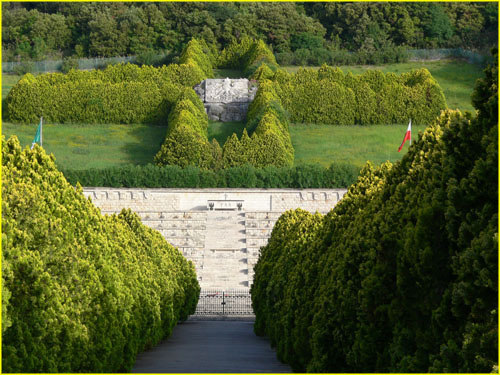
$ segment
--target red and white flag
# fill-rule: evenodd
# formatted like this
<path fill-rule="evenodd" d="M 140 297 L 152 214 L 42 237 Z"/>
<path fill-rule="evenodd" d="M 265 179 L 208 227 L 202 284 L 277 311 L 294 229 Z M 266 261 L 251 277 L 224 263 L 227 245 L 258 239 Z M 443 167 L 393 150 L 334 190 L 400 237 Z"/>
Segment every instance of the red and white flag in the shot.
<path fill-rule="evenodd" d="M 405 142 L 408 140 L 410 141 L 410 146 L 411 144 L 411 118 L 408 127 L 401 145 L 399 146 L 398 151 L 399 152 L 400 152 Z"/>

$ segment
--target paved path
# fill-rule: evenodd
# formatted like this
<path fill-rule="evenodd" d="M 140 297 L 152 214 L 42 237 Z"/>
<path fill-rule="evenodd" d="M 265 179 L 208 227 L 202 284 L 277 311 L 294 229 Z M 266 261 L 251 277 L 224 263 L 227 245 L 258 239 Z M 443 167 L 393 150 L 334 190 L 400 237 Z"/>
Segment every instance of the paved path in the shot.
<path fill-rule="evenodd" d="M 172 335 L 157 346 L 139 355 L 132 372 L 137 373 L 288 373 L 292 372 L 288 366 L 279 362 L 267 339 L 255 335 L 253 331 L 253 321 L 199 321 L 189 320 L 174 327 Z"/>

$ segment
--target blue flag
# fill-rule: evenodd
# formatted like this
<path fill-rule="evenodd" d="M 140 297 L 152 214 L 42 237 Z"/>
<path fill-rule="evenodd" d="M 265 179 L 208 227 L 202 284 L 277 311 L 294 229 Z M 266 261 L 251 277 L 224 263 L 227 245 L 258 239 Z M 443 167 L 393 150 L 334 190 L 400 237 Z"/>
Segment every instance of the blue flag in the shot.
<path fill-rule="evenodd" d="M 37 130 L 36 134 L 31 146 L 31 149 L 33 149 L 34 145 L 37 143 L 39 143 L 41 147 L 42 145 L 42 125 L 43 117 L 41 117 Z"/>

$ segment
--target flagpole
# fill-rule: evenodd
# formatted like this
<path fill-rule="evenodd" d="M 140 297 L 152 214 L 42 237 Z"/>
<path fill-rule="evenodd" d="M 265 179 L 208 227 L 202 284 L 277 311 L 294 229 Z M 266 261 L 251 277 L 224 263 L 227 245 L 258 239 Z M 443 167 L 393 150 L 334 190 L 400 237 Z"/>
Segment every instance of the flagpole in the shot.
<path fill-rule="evenodd" d="M 410 134 L 410 147 L 412 143 L 411 131 Z M 411 124 L 411 117 L 410 119 L 410 126 Z"/>

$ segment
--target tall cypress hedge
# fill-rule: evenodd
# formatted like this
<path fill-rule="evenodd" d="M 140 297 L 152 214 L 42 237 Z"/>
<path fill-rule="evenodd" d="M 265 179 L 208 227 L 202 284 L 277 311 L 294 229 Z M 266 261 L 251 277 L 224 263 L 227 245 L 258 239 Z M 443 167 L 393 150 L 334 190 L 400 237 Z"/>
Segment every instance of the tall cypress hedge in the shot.
<path fill-rule="evenodd" d="M 226 168 L 243 165 L 248 163 L 256 167 L 261 168 L 269 165 L 273 165 L 277 167 L 293 166 L 294 154 L 294 150 L 291 141 L 289 130 L 288 116 L 281 105 L 280 100 L 276 94 L 270 81 L 261 81 L 260 85 L 254 100 L 249 107 L 247 117 L 247 128 L 253 131 L 251 138 L 245 129 L 240 139 L 234 134 L 228 138 L 222 149 L 223 165 Z"/>
<path fill-rule="evenodd" d="M 473 100 L 478 116 L 451 111 L 443 112 L 410 148 L 401 161 L 392 166 L 388 163 L 375 168 L 368 164 L 361 173 L 357 181 L 334 209 L 320 220 L 300 211 L 289 212 L 278 220 L 268 245 L 262 249 L 251 290 L 256 316 L 255 332 L 268 335 L 277 349 L 279 357 L 290 363 L 295 370 L 313 372 L 492 372 L 498 362 L 498 70 L 496 66 L 485 71 L 486 77 L 476 84 Z"/>
<path fill-rule="evenodd" d="M 22 150 L 16 137 L 2 140 L 2 371 L 27 373 L 38 372 L 121 372 L 130 371 L 139 352 L 151 347 L 170 334 L 174 325 L 194 312 L 198 300 L 199 288 L 193 264 L 187 260 L 157 232 L 143 225 L 137 215 L 126 209 L 118 215 L 102 216 L 99 209 L 83 196 L 80 187 L 73 188 L 57 169 L 52 156 L 47 156 L 41 147 Z"/>
<path fill-rule="evenodd" d="M 420 69 L 398 75 L 391 73 L 385 74 L 378 70 L 369 70 L 362 74 L 356 75 L 350 73 L 344 74 L 341 69 L 323 65 L 319 70 L 301 69 L 296 73 L 288 73 L 282 70 L 277 71 L 272 78 L 276 85 L 275 89 L 285 109 L 290 113 L 292 122 L 307 123 L 318 123 L 336 125 L 350 125 L 391 124 L 406 123 L 411 117 L 413 124 L 430 124 L 440 111 L 446 108 L 446 101 L 442 90 L 439 85 L 426 69 Z"/>
<path fill-rule="evenodd" d="M 204 169 L 217 169 L 217 159 L 214 154 L 221 151 L 219 144 L 210 143 L 207 136 L 208 118 L 205 112 L 203 104 L 192 88 L 185 87 L 176 101 L 173 108 L 168 117 L 166 138 L 159 151 L 155 156 L 155 164 L 159 166 L 168 165 L 177 165 L 182 167 L 191 166 L 198 166 Z"/>
<path fill-rule="evenodd" d="M 158 68 L 147 66 L 140 67 L 130 64 L 121 64 L 110 66 L 103 70 L 82 71 L 72 70 L 68 74 L 50 73 L 35 76 L 27 74 L 11 89 L 6 99 L 6 114 L 9 121 L 24 123 L 37 122 L 42 115 L 46 121 L 62 123 L 161 123 L 166 119 L 171 107 L 185 86 L 192 87 L 203 80 L 213 75 L 212 70 L 214 59 L 210 54 L 207 45 L 194 39 L 186 47 L 180 57 L 180 64 L 172 64 Z"/>
<path fill-rule="evenodd" d="M 219 55 L 216 63 L 219 68 L 234 68 L 243 70 L 244 75 L 248 77 L 254 73 L 258 68 L 264 64 L 274 68 L 278 67 L 274 54 L 265 43 L 265 42 L 259 39 L 253 39 L 245 36 L 239 40 L 233 40 Z"/>

